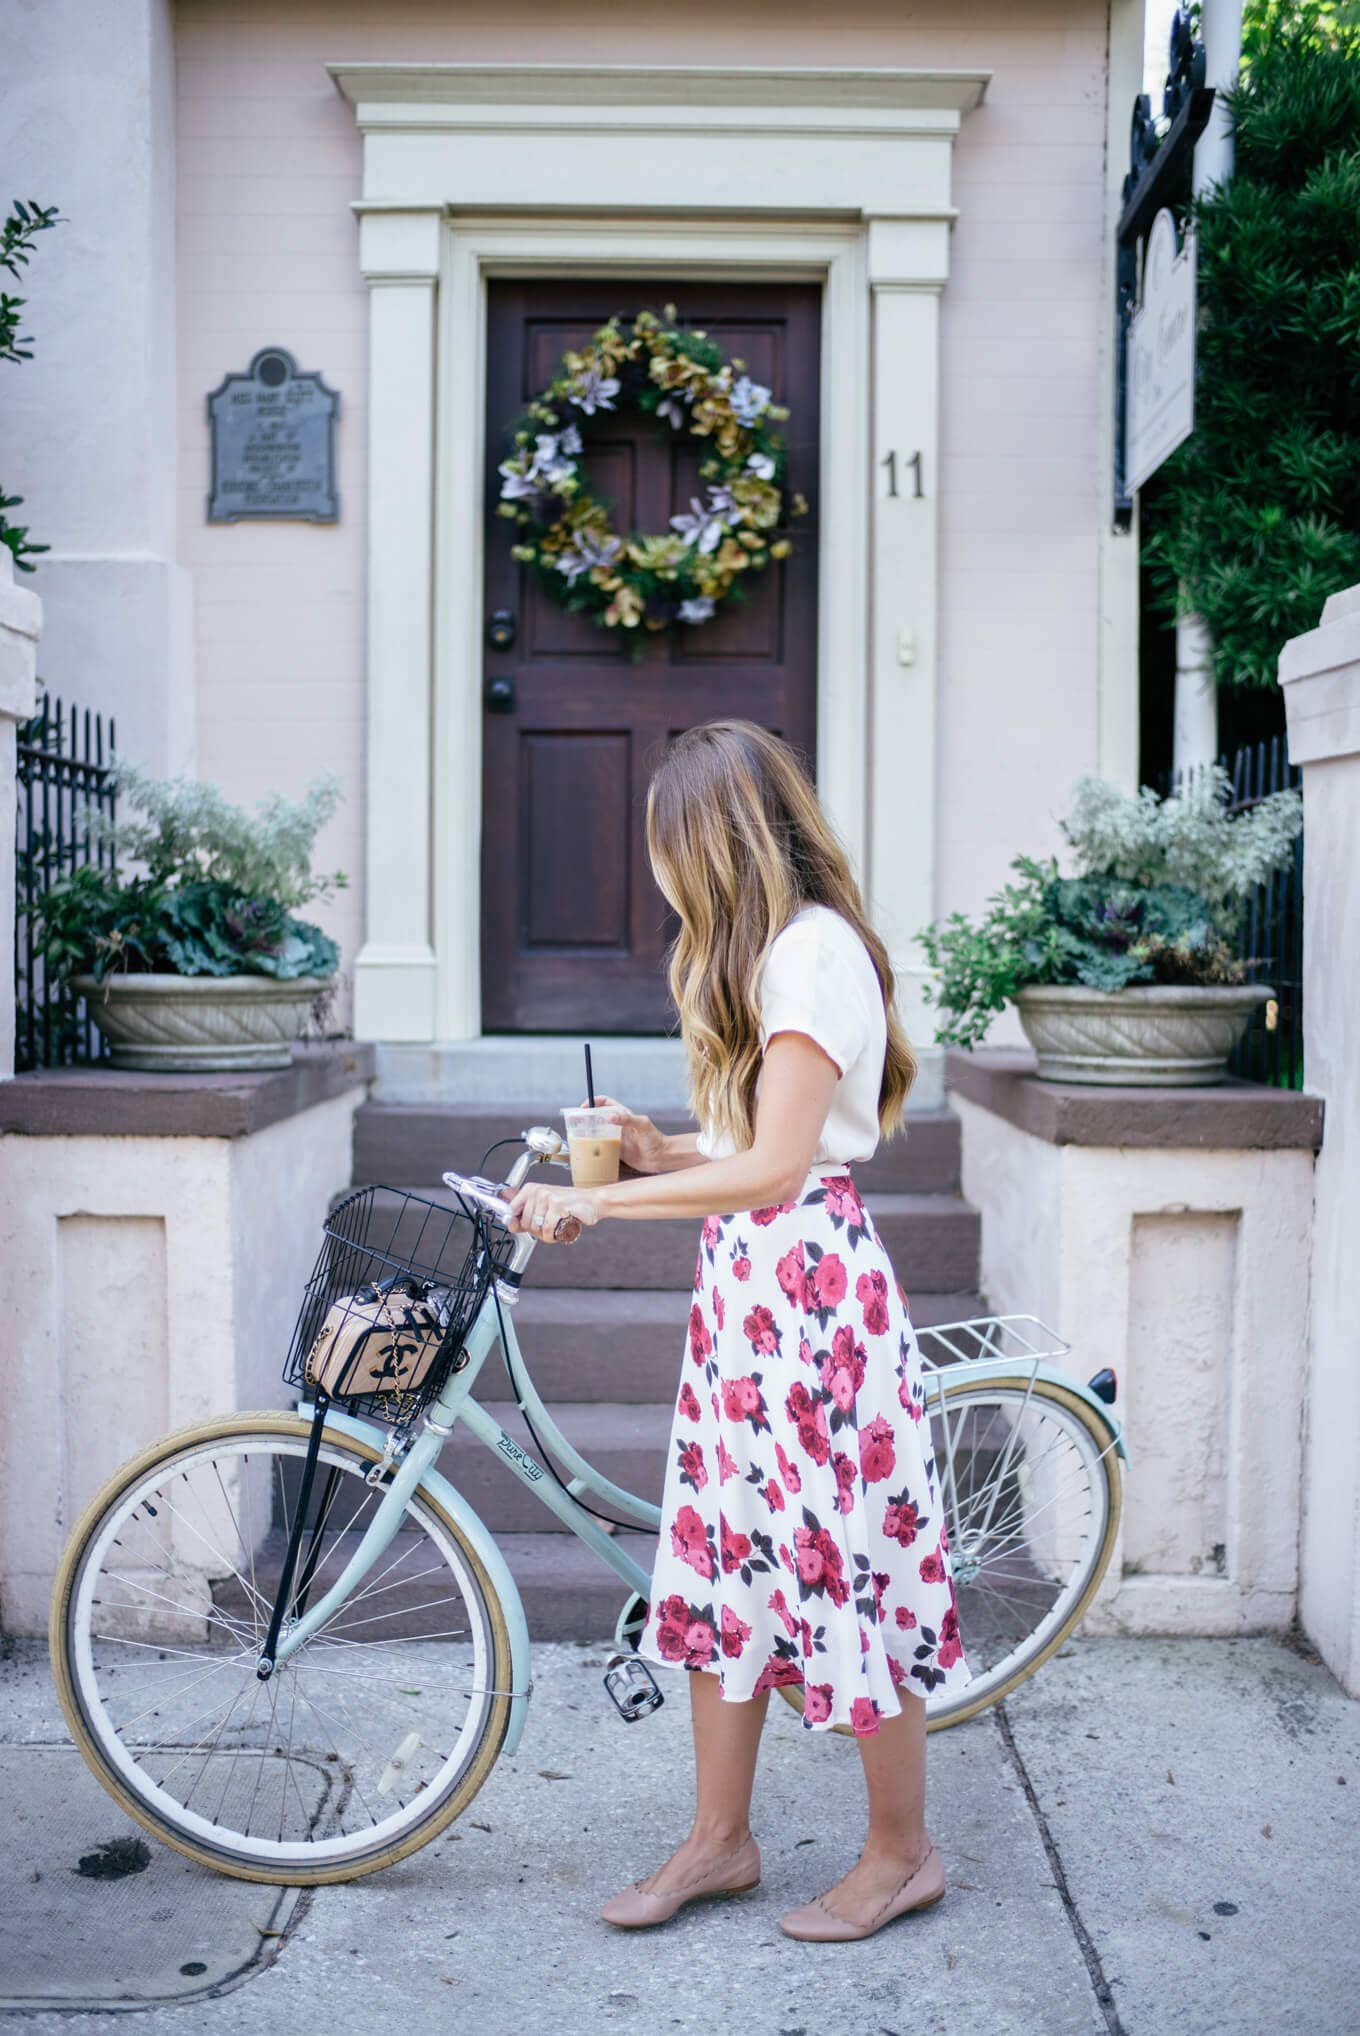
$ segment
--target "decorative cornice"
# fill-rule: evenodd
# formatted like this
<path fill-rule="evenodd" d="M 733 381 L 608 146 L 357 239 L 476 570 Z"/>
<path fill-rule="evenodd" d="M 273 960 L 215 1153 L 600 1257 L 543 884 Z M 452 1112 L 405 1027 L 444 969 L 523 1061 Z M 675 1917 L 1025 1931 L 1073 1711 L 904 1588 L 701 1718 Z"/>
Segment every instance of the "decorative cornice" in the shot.
<path fill-rule="evenodd" d="M 355 62 L 326 66 L 339 91 L 374 124 L 388 124 L 380 109 L 392 109 L 391 124 L 407 124 L 397 109 L 446 108 L 449 124 L 469 124 L 496 109 L 551 109 L 558 116 L 608 109 L 617 114 L 664 108 L 701 126 L 724 124 L 713 116 L 736 110 L 759 116 L 761 126 L 797 116 L 800 125 L 819 114 L 829 123 L 848 121 L 857 127 L 878 125 L 872 116 L 886 116 L 886 125 L 898 128 L 925 113 L 964 115 L 982 102 L 991 74 L 983 71 L 908 69 L 895 70 Z"/>

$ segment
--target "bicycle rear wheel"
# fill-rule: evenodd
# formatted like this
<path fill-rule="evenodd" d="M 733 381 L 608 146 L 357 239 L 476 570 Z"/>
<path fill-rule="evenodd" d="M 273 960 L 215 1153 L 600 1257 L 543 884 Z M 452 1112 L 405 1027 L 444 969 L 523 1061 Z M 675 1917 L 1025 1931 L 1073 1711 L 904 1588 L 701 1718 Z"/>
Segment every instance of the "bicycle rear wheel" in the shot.
<path fill-rule="evenodd" d="M 237 1878 L 303 1885 L 356 1878 L 409 1855 L 461 1813 L 495 1764 L 510 1718 L 511 1659 L 505 1616 L 492 1584 L 457 1524 L 422 1490 L 411 1496 L 396 1539 L 325 1625 L 262 1683 L 255 1670 L 270 1617 L 283 1545 L 292 1526 L 311 1423 L 287 1413 L 233 1415 L 163 1440 L 113 1476 L 77 1525 L 58 1574 L 51 1620 L 51 1656 L 70 1731 L 97 1778 L 148 1831 L 203 1864 Z M 324 1430 L 307 1523 L 316 1533 L 313 1602 L 340 1573 L 383 1494 L 364 1482 L 378 1451 L 336 1429 Z M 306 1577 L 300 1564 L 291 1612 Z"/>
<path fill-rule="evenodd" d="M 1122 1500 L 1121 1480 L 1108 1429 L 1081 1395 L 1060 1384 L 1019 1371 L 1014 1377 L 977 1378 L 962 1367 L 928 1374 L 928 1404 L 937 1477 L 944 1503 L 964 1648 L 974 1680 L 951 1697 L 927 1697 L 928 1730 L 964 1722 L 999 1701 L 1044 1663 L 1081 1622 L 1107 1569 L 1116 1540 Z M 801 1711 L 801 1685 L 781 1691 Z"/>

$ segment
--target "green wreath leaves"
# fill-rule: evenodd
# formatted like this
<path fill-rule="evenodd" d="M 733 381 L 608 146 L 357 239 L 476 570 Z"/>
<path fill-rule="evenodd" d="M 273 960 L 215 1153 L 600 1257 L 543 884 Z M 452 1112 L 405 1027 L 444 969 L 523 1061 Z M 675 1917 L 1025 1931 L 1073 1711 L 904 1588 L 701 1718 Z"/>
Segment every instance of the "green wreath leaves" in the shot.
<path fill-rule="evenodd" d="M 728 361 L 705 332 L 678 327 L 673 306 L 662 317 L 641 310 L 626 328 L 617 316 L 603 324 L 583 349 L 566 352 L 553 379 L 531 404 L 514 430 L 515 453 L 501 464 L 500 514 L 514 522 L 521 534 L 512 556 L 535 567 L 555 600 L 610 629 L 661 631 L 675 624 L 700 625 L 710 619 L 723 599 L 742 593 L 742 579 L 792 550 L 783 528 L 784 437 L 773 427 L 789 415 L 737 360 Z M 583 442 L 575 415 L 592 417 L 630 400 L 666 424 L 707 442 L 699 473 L 704 489 L 662 534 L 620 533 L 585 479 Z M 791 513 L 805 514 L 807 504 L 795 494 Z"/>

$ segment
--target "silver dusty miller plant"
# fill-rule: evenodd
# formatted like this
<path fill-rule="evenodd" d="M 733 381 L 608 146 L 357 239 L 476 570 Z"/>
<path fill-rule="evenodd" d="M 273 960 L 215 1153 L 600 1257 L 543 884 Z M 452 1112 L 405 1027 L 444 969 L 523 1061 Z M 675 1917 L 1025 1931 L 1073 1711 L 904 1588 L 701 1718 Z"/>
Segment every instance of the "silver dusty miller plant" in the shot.
<path fill-rule="evenodd" d="M 1061 827 L 1082 875 L 1107 877 L 1143 886 L 1173 885 L 1194 892 L 1210 906 L 1220 927 L 1233 924 L 1240 899 L 1287 863 L 1303 820 L 1300 794 L 1292 790 L 1276 792 L 1245 812 L 1231 813 L 1232 780 L 1219 765 L 1195 774 L 1181 792 L 1164 799 L 1145 786 L 1135 796 L 1094 775 L 1082 778 L 1074 788 L 1072 810 Z"/>
<path fill-rule="evenodd" d="M 289 913 L 346 885 L 343 873 L 314 874 L 309 863 L 316 836 L 341 804 L 341 789 L 335 777 L 320 778 L 296 801 L 275 793 L 260 801 L 253 811 L 229 802 L 217 786 L 190 779 L 159 780 L 121 761 L 116 769 L 117 796 L 138 816 L 113 823 L 91 810 L 89 817 L 91 837 L 109 842 L 119 859 L 142 866 L 153 881 L 198 881 L 219 885 L 242 897 L 266 899 Z"/>

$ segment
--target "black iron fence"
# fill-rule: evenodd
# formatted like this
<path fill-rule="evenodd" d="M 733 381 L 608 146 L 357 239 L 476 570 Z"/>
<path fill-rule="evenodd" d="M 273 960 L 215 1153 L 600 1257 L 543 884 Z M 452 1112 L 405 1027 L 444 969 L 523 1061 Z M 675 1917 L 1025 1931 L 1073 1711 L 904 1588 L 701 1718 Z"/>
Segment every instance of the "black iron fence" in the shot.
<path fill-rule="evenodd" d="M 98 715 L 44 699 L 36 715 L 17 730 L 16 899 L 15 940 L 16 1027 L 16 1069 L 65 1065 L 101 1059 L 108 1049 L 79 1001 L 47 982 L 42 956 L 36 950 L 35 902 L 80 864 L 114 865 L 111 847 L 89 839 L 83 816 L 90 805 L 112 818 L 116 809 L 111 777 L 115 726 Z"/>
<path fill-rule="evenodd" d="M 1253 1018 L 1229 1065 L 1235 1075 L 1276 1086 L 1303 1087 L 1303 834 L 1299 834 L 1291 864 L 1248 894 L 1235 944 L 1250 981 L 1268 983 L 1276 994 Z M 1289 762 L 1284 738 L 1278 735 L 1241 748 L 1220 760 L 1232 783 L 1230 813 L 1246 812 L 1274 792 L 1301 786 L 1301 770 Z M 1157 787 L 1164 792 L 1172 789 L 1178 778 Z"/>

